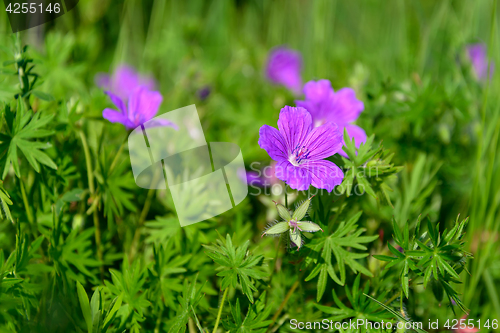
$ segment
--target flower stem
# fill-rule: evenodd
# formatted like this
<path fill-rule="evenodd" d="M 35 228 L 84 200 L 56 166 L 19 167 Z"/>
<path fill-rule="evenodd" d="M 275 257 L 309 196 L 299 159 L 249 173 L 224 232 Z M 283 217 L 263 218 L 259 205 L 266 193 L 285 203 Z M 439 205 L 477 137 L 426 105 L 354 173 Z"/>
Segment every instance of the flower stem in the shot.
<path fill-rule="evenodd" d="M 34 220 L 32 215 L 31 208 L 29 205 L 29 204 L 25 188 L 23 181 L 19 178 L 22 197 L 26 212 L 28 220 L 30 223 L 30 225 L 33 224 Z"/>
<path fill-rule="evenodd" d="M 223 307 L 224 302 L 228 291 L 229 289 L 229 285 L 225 290 L 223 294 L 221 302 L 219 305 L 219 309 L 218 314 L 216 320 L 215 326 L 213 332 L 214 333 L 216 333 L 220 319 Z"/>
<path fill-rule="evenodd" d="M 285 206 L 288 210 L 288 204 L 287 189 L 287 185 L 285 182 Z"/>
<path fill-rule="evenodd" d="M 84 132 L 81 129 L 80 134 L 86 162 L 88 182 L 91 200 L 97 200 L 95 196 L 95 190 L 94 183 L 93 170 L 90 151 L 88 145 Z M 100 269 L 101 280 L 103 280 L 104 273 L 103 260 L 103 256 L 101 240 L 100 224 L 97 209 L 94 209 L 93 214 L 93 218 L 95 230 L 95 238 L 98 258 L 101 264 Z"/>
<path fill-rule="evenodd" d="M 144 224 L 151 205 L 152 200 L 156 190 L 156 186 L 155 185 L 158 181 L 160 176 L 160 172 L 155 172 L 151 181 L 151 185 L 148 191 L 145 203 L 141 212 L 139 219 L 130 248 L 129 255 L 129 259 L 131 263 L 135 256 L 140 236 L 140 232 Z"/>
<path fill-rule="evenodd" d="M 278 309 L 272 318 L 272 322 L 269 326 L 266 332 L 270 332 L 269 331 L 276 321 L 278 317 L 284 308 L 286 304 L 290 298 L 293 293 L 299 285 L 299 279 L 297 279 L 290 289 L 286 295 L 284 299 L 280 305 Z"/>
<path fill-rule="evenodd" d="M 138 242 L 139 242 L 140 232 L 145 221 L 150 208 L 152 199 L 156 189 L 152 188 L 148 191 L 146 200 L 140 215 L 139 219 L 134 235 L 131 245 L 130 250 L 129 260 L 132 261 L 135 256 Z"/>
<path fill-rule="evenodd" d="M 113 160 L 109 169 L 109 174 L 111 174 L 111 173 L 116 166 L 117 163 L 119 158 L 121 155 L 125 146 L 125 144 L 127 141 L 128 135 L 127 135 L 121 145 Z"/>

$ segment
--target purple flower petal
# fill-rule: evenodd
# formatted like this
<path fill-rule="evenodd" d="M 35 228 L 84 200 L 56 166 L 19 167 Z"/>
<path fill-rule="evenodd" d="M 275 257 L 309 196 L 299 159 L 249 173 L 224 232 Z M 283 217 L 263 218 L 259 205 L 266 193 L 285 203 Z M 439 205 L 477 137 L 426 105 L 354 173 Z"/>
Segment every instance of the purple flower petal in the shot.
<path fill-rule="evenodd" d="M 149 91 L 144 87 L 138 87 L 130 97 L 128 105 L 128 117 L 131 122 L 136 126 L 138 126 L 153 118 L 156 114 L 162 101 L 162 96 L 159 92 L 155 91 Z"/>
<path fill-rule="evenodd" d="M 119 110 L 123 112 L 123 114 L 126 114 L 126 109 L 125 102 L 118 96 L 109 91 L 106 91 L 106 93 L 110 98 L 113 103 Z"/>
<path fill-rule="evenodd" d="M 467 47 L 467 52 L 475 73 L 479 80 L 485 80 L 488 75 L 488 60 L 487 49 L 485 45 L 481 43 L 472 44 Z M 494 67 L 492 62 L 490 68 L 490 76 L 493 75 Z"/>
<path fill-rule="evenodd" d="M 283 47 L 279 47 L 271 50 L 266 67 L 266 72 L 268 79 L 274 83 L 283 85 L 299 96 L 301 91 L 302 83 L 301 75 L 302 61 L 300 53 L 296 51 Z"/>
<path fill-rule="evenodd" d="M 108 108 L 106 108 L 103 112 L 103 118 L 104 118 L 113 123 L 119 122 L 120 123 L 125 124 L 127 121 L 126 115 L 124 113 Z"/>
<path fill-rule="evenodd" d="M 311 115 L 303 108 L 286 106 L 281 109 L 278 123 L 279 131 L 282 135 L 285 141 L 286 147 L 287 159 L 289 154 L 300 147 L 311 130 L 312 120 Z"/>
<path fill-rule="evenodd" d="M 308 135 L 303 144 L 308 154 L 308 160 L 318 160 L 326 158 L 335 154 L 342 148 L 342 135 L 336 124 L 329 122 L 321 126 L 314 128 Z"/>
<path fill-rule="evenodd" d="M 336 165 L 332 162 L 327 160 L 320 160 L 318 161 L 311 161 L 306 163 L 301 167 L 307 170 L 311 175 L 311 182 L 314 187 L 322 189 L 326 189 L 330 193 L 337 185 L 341 184 L 344 177 L 342 170 Z"/>
<path fill-rule="evenodd" d="M 315 126 L 319 126 L 325 122 L 328 115 L 331 110 L 331 106 L 333 105 L 334 93 L 329 80 L 320 80 L 318 81 L 310 81 L 306 83 L 303 90 L 306 97 L 305 101 L 296 101 L 297 106 L 304 108 L 311 113 Z"/>
<path fill-rule="evenodd" d="M 343 127 L 350 122 L 355 121 L 364 108 L 364 104 L 356 98 L 354 90 L 350 88 L 342 88 L 336 93 L 331 86 L 330 81 L 324 80 L 306 82 L 304 87 L 305 101 L 296 101 L 296 105 L 303 107 L 310 112 L 315 126 L 319 126 L 329 121 L 336 123 L 339 127 Z"/>
<path fill-rule="evenodd" d="M 356 98 L 356 95 L 354 90 L 350 88 L 342 88 L 335 93 L 335 112 L 338 117 L 342 119 L 344 123 L 352 122 L 356 120 L 364 109 L 364 105 L 361 101 Z"/>
<path fill-rule="evenodd" d="M 280 132 L 275 128 L 267 125 L 263 125 L 259 131 L 259 139 L 258 143 L 260 147 L 266 151 L 273 160 L 277 161 L 286 160 L 288 157 L 286 144 L 284 139 Z"/>
<path fill-rule="evenodd" d="M 345 126 L 346 131 L 347 130 L 348 134 L 351 139 L 354 138 L 355 144 L 356 147 L 359 148 L 360 144 L 366 142 L 367 136 L 364 130 L 358 126 L 353 124 L 350 124 Z M 341 149 L 338 153 L 343 156 L 347 158 L 348 158 L 348 155 L 342 150 Z M 345 145 L 345 141 L 342 141 L 344 146 Z"/>
<path fill-rule="evenodd" d="M 111 79 L 110 75 L 103 73 L 98 73 L 95 77 L 95 82 L 97 86 L 105 90 L 109 90 L 111 86 Z"/>
<path fill-rule="evenodd" d="M 155 118 L 144 123 L 144 128 L 165 127 L 171 127 L 175 129 L 176 130 L 178 130 L 178 126 L 174 123 L 166 119 L 156 118 Z"/>
<path fill-rule="evenodd" d="M 279 131 L 267 125 L 261 126 L 259 144 L 277 163 L 275 167 L 275 176 L 285 182 L 292 188 L 298 190 L 307 190 L 312 183 L 330 191 L 343 179 L 343 174 L 333 163 L 326 161 L 317 164 L 313 163 L 330 156 L 342 149 L 342 135 L 336 124 L 330 122 L 311 130 L 312 122 L 311 115 L 304 109 L 300 107 L 296 108 L 286 106 L 281 110 L 278 122 Z"/>
<path fill-rule="evenodd" d="M 365 132 L 362 128 L 358 126 L 353 124 L 350 124 L 345 127 L 347 131 L 350 138 L 354 138 L 355 142 L 355 146 L 359 148 L 360 144 L 366 142 L 367 136 Z"/>
<path fill-rule="evenodd" d="M 275 173 L 276 177 L 285 182 L 293 189 L 301 191 L 308 189 L 311 183 L 311 174 L 307 170 L 293 165 L 287 160 L 283 160 L 278 162 L 275 169 Z"/>
<path fill-rule="evenodd" d="M 116 68 L 111 76 L 107 74 L 97 74 L 95 79 L 98 86 L 113 93 L 126 102 L 130 96 L 138 86 L 143 86 L 148 90 L 155 90 L 155 83 L 153 79 L 149 77 L 141 77 L 132 67 L 125 65 L 121 65 Z"/>

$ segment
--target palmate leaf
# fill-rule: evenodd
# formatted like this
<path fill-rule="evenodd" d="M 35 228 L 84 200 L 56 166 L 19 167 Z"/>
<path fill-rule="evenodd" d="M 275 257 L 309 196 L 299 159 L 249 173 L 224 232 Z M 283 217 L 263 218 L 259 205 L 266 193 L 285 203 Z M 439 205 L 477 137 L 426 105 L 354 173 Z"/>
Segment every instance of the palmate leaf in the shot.
<path fill-rule="evenodd" d="M 141 322 L 145 320 L 144 314 L 144 310 L 152 305 L 146 298 L 147 294 L 143 292 L 147 277 L 146 269 L 142 264 L 141 260 L 135 260 L 130 264 L 127 256 L 124 256 L 122 264 L 121 271 L 110 269 L 111 281 L 105 279 L 105 285 L 112 294 L 117 297 L 121 295 L 123 304 L 116 313 L 116 316 L 120 318 L 120 327 L 126 325 L 128 331 L 136 333 L 142 332 Z"/>
<path fill-rule="evenodd" d="M 459 298 L 457 292 L 452 288 L 451 283 L 460 283 L 460 273 L 463 269 L 467 258 L 472 258 L 472 254 L 464 250 L 463 231 L 468 221 L 468 217 L 460 222 L 458 217 L 451 231 L 446 230 L 441 234 L 439 230 L 439 224 L 433 224 L 428 218 L 427 223 L 427 232 L 420 234 L 420 215 L 411 238 L 408 223 L 406 223 L 402 232 L 393 218 L 394 241 L 401 249 L 401 253 L 388 242 L 388 249 L 394 256 L 379 255 L 373 256 L 382 261 L 389 262 L 384 269 L 399 265 L 400 269 L 401 288 L 407 298 L 409 297 L 409 287 L 410 273 L 423 278 L 424 289 L 430 283 L 436 299 L 440 302 L 445 292 L 449 300 L 453 300 L 465 313 L 469 312 Z"/>
<path fill-rule="evenodd" d="M 0 167 L 2 170 L 2 180 L 7 176 L 11 163 L 17 177 L 20 177 L 20 167 L 18 159 L 19 156 L 18 151 L 19 150 L 36 172 L 40 172 L 40 163 L 54 169 L 58 169 L 56 165 L 50 157 L 41 150 L 51 147 L 48 143 L 39 142 L 32 140 L 52 135 L 54 132 L 50 130 L 42 129 L 53 119 L 53 115 L 42 115 L 40 111 L 34 114 L 30 111 L 23 113 L 23 103 L 19 100 L 17 110 L 14 114 L 9 105 L 5 106 L 5 114 L 8 130 L 6 134 L 0 134 Z"/>
<path fill-rule="evenodd" d="M 386 181 L 395 177 L 395 174 L 401 171 L 403 167 L 394 165 L 391 161 L 394 154 L 383 148 L 380 143 L 377 147 L 373 147 L 374 135 L 371 136 L 356 149 L 354 139 L 350 138 L 346 130 L 344 130 L 344 139 L 345 143 L 344 150 L 347 154 L 349 159 L 342 157 L 342 161 L 336 161 L 342 163 L 346 169 L 344 178 L 342 183 L 339 187 L 340 192 L 350 196 L 353 190 L 357 192 L 364 192 L 379 200 L 382 195 L 392 207 L 392 204 L 389 195 L 392 190 Z"/>
<path fill-rule="evenodd" d="M 182 292 L 182 296 L 178 296 L 178 306 L 176 315 L 173 319 L 169 326 L 170 326 L 169 333 L 182 333 L 186 332 L 186 327 L 190 318 L 192 313 L 192 318 L 196 321 L 199 327 L 199 323 L 194 310 L 202 298 L 203 297 L 202 290 L 206 282 L 198 288 L 196 287 L 196 283 L 198 276 L 197 274 L 194 278 L 192 283 L 188 283 L 186 279 L 184 282 L 184 287 Z M 201 329 L 200 332 L 204 332 Z"/>
<path fill-rule="evenodd" d="M 203 245 L 208 251 L 205 252 L 212 260 L 221 266 L 220 271 L 217 276 L 222 277 L 221 286 L 222 291 L 230 286 L 236 288 L 239 281 L 243 292 L 253 304 L 253 291 L 257 291 L 252 280 L 261 279 L 269 275 L 257 265 L 263 260 L 263 256 L 255 256 L 251 254 L 247 254 L 247 250 L 250 242 L 246 241 L 242 246 L 235 248 L 232 243 L 231 238 L 228 234 L 224 243 L 218 239 L 216 245 Z"/>
<path fill-rule="evenodd" d="M 325 290 L 328 276 L 338 284 L 345 285 L 346 271 L 345 265 L 349 266 L 354 273 L 360 272 L 372 278 L 373 275 L 367 268 L 359 263 L 358 260 L 367 257 L 369 253 L 360 253 L 349 251 L 348 248 L 364 251 L 368 248 L 363 244 L 371 242 L 379 237 L 378 235 L 370 236 L 361 236 L 365 229 L 357 227 L 357 222 L 362 214 L 360 211 L 346 222 L 342 222 L 332 234 L 326 230 L 313 240 L 306 246 L 311 249 L 313 259 L 308 261 L 306 265 L 314 264 L 314 268 L 306 278 L 306 282 L 319 275 L 317 291 L 317 301 L 319 302 Z M 337 274 L 333 264 L 334 258 L 340 275 L 340 279 Z"/>
<path fill-rule="evenodd" d="M 225 329 L 232 333 L 263 333 L 267 330 L 265 329 L 274 321 L 265 319 L 268 318 L 272 308 L 270 306 L 266 306 L 265 302 L 266 298 L 266 292 L 263 292 L 256 302 L 250 306 L 245 317 L 241 317 L 241 311 L 239 299 L 238 298 L 234 307 L 230 303 L 230 311 L 232 316 L 232 320 L 228 318 L 222 322 Z"/>
<path fill-rule="evenodd" d="M 318 309 L 325 313 L 332 315 L 329 319 L 335 321 L 340 321 L 349 318 L 361 318 L 373 321 L 379 321 L 386 320 L 391 317 L 391 316 L 384 311 L 379 310 L 377 305 L 371 302 L 365 297 L 361 296 L 361 292 L 368 294 L 370 287 L 370 281 L 367 281 L 364 287 L 360 289 L 360 281 L 361 275 L 358 274 L 351 289 L 350 287 L 345 286 L 346 295 L 351 307 L 349 307 L 345 304 L 338 297 L 334 289 L 332 289 L 332 293 L 334 301 L 337 307 L 333 307 L 316 304 L 315 305 Z M 382 293 L 379 297 L 379 299 L 383 299 L 386 293 Z"/>
<path fill-rule="evenodd" d="M 130 167 L 125 163 L 118 164 L 112 171 L 109 171 L 112 160 L 106 159 L 103 153 L 103 157 L 99 161 L 99 170 L 95 170 L 95 176 L 98 182 L 98 193 L 104 204 L 104 214 L 108 219 L 109 222 L 113 222 L 115 216 L 123 216 L 125 208 L 132 212 L 136 212 L 136 207 L 132 202 L 134 195 L 131 191 L 137 187 L 130 171 Z"/>

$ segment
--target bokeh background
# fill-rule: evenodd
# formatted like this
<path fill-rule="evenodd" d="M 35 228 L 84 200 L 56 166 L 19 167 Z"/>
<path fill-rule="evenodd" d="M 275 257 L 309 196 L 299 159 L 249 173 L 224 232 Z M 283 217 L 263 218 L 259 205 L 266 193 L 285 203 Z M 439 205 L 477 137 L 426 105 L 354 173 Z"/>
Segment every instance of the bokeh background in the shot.
<path fill-rule="evenodd" d="M 252 162 L 270 163 L 269 156 L 257 145 L 259 128 L 264 124 L 275 126 L 281 107 L 294 104 L 295 96 L 285 88 L 271 84 L 264 75 L 267 56 L 273 47 L 285 45 L 300 52 L 303 57 L 303 80 L 330 79 L 334 88 L 352 87 L 366 106 L 357 123 L 394 153 L 393 163 L 405 167 L 393 184 L 392 206 L 367 198 L 355 203 L 364 212 L 362 225 L 370 235 L 385 233 L 386 241 L 392 233 L 390 222 L 393 216 L 401 226 L 421 214 L 440 224 L 443 230 L 460 215 L 470 217 L 466 238 L 467 248 L 474 256 L 459 288 L 464 302 L 471 310 L 470 318 L 500 318 L 500 250 L 499 246 L 500 208 L 500 117 L 499 79 L 496 70 L 490 80 L 479 80 L 474 73 L 465 48 L 470 44 L 483 42 L 494 65 L 499 63 L 498 8 L 495 1 L 257 1 L 142 1 L 82 0 L 73 10 L 56 20 L 21 33 L 21 41 L 28 45 L 42 83 L 39 89 L 56 97 L 54 102 L 40 102 L 40 108 L 56 109 L 65 105 L 81 115 L 76 126 L 87 133 L 89 146 L 96 151 L 96 160 L 113 156 L 127 135 L 124 127 L 102 120 L 102 110 L 110 105 L 108 98 L 95 84 L 95 75 L 125 63 L 154 77 L 164 98 L 159 114 L 195 103 L 208 141 L 236 142 L 241 148 L 248 168 Z M 272 214 L 269 198 L 250 196 L 238 208 L 215 219 L 181 229 L 176 225 L 171 202 L 164 194 L 135 188 L 127 159 L 124 154 L 120 176 L 113 180 L 121 190 L 106 195 L 126 198 L 105 216 L 100 213 L 107 268 L 121 270 L 124 253 L 150 258 L 154 242 L 169 245 L 173 254 L 181 259 L 168 277 L 175 287 L 172 295 L 179 293 L 184 279 L 200 273 L 200 281 L 210 280 L 205 286 L 203 325 L 212 322 L 218 301 L 213 266 L 199 267 L 208 261 L 199 245 L 215 241 L 217 232 L 235 234 L 235 244 L 250 238 L 256 253 L 274 258 L 275 239 L 260 239 L 260 234 Z M 323 318 L 314 305 L 315 286 L 304 283 L 303 289 L 285 309 L 282 321 L 300 316 Z M 421 293 L 417 302 L 410 307 L 415 320 L 450 317 L 453 312 Z M 68 136 L 67 143 L 58 145 L 73 152 L 71 163 L 76 165 L 73 187 L 86 188 L 87 172 L 79 139 Z M 67 218 L 68 226 L 92 227 L 92 217 L 85 212 L 92 203 L 83 202 Z M 0 229 L 0 246 L 7 254 L 16 247 L 16 227 L 4 220 Z M 16 77 L 1 75 L 0 80 L 0 101 L 9 102 L 18 89 Z M 277 285 L 271 293 L 275 310 L 291 285 L 284 276 L 274 280 Z M 5 11 L 0 11 L 0 45 L 11 48 L 11 32 Z M 92 274 L 77 274 L 88 290 L 99 284 L 99 269 L 90 265 Z M 171 312 L 164 312 L 165 322 L 158 326 L 147 317 L 140 331 L 168 328 Z M 382 253 L 385 247 L 382 241 L 369 247 L 372 254 Z M 365 264 L 375 273 L 379 267 L 375 259 L 369 258 Z M 23 219 L 23 208 L 13 208 L 13 215 Z M 14 185 L 10 191 L 14 199 L 21 197 Z M 10 60 L 7 52 L 0 52 L 0 61 Z M 142 217 L 144 204 L 152 197 L 150 205 Z M 140 230 L 138 243 L 133 246 L 136 230 Z M 57 141 L 66 141 L 66 134 L 60 133 Z M 145 294 L 149 286 L 141 285 Z M 330 297 L 323 304 L 331 305 Z M 284 324 L 279 330 L 288 330 Z"/>

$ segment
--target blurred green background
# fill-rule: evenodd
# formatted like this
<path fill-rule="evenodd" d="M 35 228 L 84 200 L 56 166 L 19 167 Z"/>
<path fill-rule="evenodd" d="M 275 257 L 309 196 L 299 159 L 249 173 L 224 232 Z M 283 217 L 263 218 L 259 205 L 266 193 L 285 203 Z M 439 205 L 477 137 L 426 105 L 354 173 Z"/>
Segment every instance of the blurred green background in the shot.
<path fill-rule="evenodd" d="M 492 61 L 500 65 L 497 20 L 499 10 L 494 1 L 396 1 L 243 1 L 142 1 L 82 0 L 75 9 L 54 21 L 21 33 L 22 41 L 29 45 L 44 83 L 39 88 L 72 105 L 78 104 L 77 110 L 85 116 L 87 128 L 91 126 L 90 145 L 97 146 L 97 137 L 105 133 L 108 153 L 112 154 L 125 138 L 125 131 L 120 124 L 111 125 L 101 119 L 102 110 L 111 104 L 94 82 L 95 73 L 108 72 L 118 64 L 125 63 L 155 77 L 164 99 L 160 113 L 195 103 L 201 117 L 207 141 L 231 141 L 241 146 L 247 167 L 254 161 L 269 164 L 269 156 L 257 145 L 259 128 L 264 124 L 275 126 L 281 106 L 294 104 L 295 97 L 284 88 L 271 85 L 264 76 L 266 57 L 273 46 L 284 45 L 300 51 L 303 56 L 303 80 L 330 79 L 334 88 L 353 87 L 366 107 L 357 123 L 395 153 L 394 162 L 405 167 L 394 187 L 393 199 L 394 208 L 367 200 L 358 204 L 368 216 L 365 226 L 372 235 L 382 229 L 391 234 L 389 222 L 393 215 L 402 226 L 407 220 L 414 221 L 419 214 L 429 215 L 432 221 L 442 221 L 442 229 L 459 214 L 470 217 L 467 235 L 469 250 L 475 255 L 460 291 L 474 318 L 500 318 L 500 249 L 498 245 L 500 222 L 500 142 L 500 100 L 498 74 L 488 82 L 480 82 L 474 77 L 465 49 L 469 43 L 486 43 Z M 255 198 L 249 198 L 239 209 L 257 236 L 265 223 L 266 207 Z M 0 76 L 0 101 L 8 102 L 17 89 L 15 77 Z M 0 11 L 0 44 L 10 46 L 10 28 L 5 11 Z M 165 213 L 164 208 L 154 203 L 147 217 L 150 221 Z M 134 189 L 134 198 L 143 203 L 147 194 L 146 190 Z M 5 236 L 0 240 L 4 249 L 12 247 L 13 239 Z M 207 87 L 211 92 L 206 99 L 200 98 L 199 91 Z M 132 231 L 124 231 L 126 243 L 130 241 Z M 1 52 L 0 61 L 8 60 L 8 54 Z"/>

